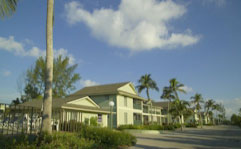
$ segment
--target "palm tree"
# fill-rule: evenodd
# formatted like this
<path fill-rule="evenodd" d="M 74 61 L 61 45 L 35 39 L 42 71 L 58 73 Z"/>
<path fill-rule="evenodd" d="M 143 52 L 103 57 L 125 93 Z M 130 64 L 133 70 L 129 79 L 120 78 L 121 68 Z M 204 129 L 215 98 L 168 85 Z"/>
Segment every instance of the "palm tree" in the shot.
<path fill-rule="evenodd" d="M 152 81 L 151 74 L 146 74 L 142 76 L 141 77 L 138 81 L 139 85 L 136 86 L 137 90 L 138 88 L 138 93 L 141 93 L 145 88 L 146 90 L 146 94 L 149 101 L 152 99 L 150 99 L 149 90 L 152 89 L 158 91 L 159 91 L 159 88 L 158 88 L 156 83 L 153 79 Z"/>
<path fill-rule="evenodd" d="M 218 103 L 214 105 L 213 108 L 215 111 L 215 125 L 217 120 L 217 124 L 218 122 L 218 116 L 217 112 L 220 111 L 221 105 L 220 107 L 220 103 L 219 105 Z"/>
<path fill-rule="evenodd" d="M 175 99 L 178 99 L 179 100 L 178 92 L 182 93 L 186 93 L 187 92 L 183 89 L 184 85 L 179 82 L 174 78 L 169 81 L 170 85 L 169 87 L 172 92 L 174 93 Z"/>
<path fill-rule="evenodd" d="M 205 114 L 208 118 L 209 120 L 211 117 L 209 114 L 210 110 L 212 110 L 215 103 L 216 102 L 212 99 L 209 99 L 209 100 L 205 102 L 205 107 L 206 111 L 205 109 Z"/>
<path fill-rule="evenodd" d="M 190 105 L 189 102 L 182 100 L 176 100 L 172 102 L 172 106 L 171 107 L 170 112 L 174 117 L 179 118 L 181 125 L 181 129 L 183 132 L 183 116 L 189 113 L 190 113 L 190 107 L 189 109 Z"/>
<path fill-rule="evenodd" d="M 199 123 L 201 126 L 202 128 L 202 117 L 200 111 L 202 109 L 201 104 L 202 103 L 204 102 L 201 94 L 196 93 L 193 97 L 190 98 L 193 99 L 192 103 L 194 103 L 195 107 L 195 108 L 198 112 L 199 119 Z"/>
<path fill-rule="evenodd" d="M 46 71 L 47 69 L 46 78 L 46 83 L 44 96 L 43 103 L 42 131 L 45 131 L 51 133 L 52 131 L 51 123 L 52 107 L 52 90 L 53 70 L 53 29 L 54 9 L 54 0 L 47 0 L 47 14 L 46 33 Z M 3 19 L 3 17 L 12 15 L 16 10 L 18 0 L 0 0 L 0 15 Z"/>
<path fill-rule="evenodd" d="M 138 81 L 139 85 L 136 86 L 137 90 L 138 88 L 138 93 L 141 93 L 144 89 L 146 90 L 146 94 L 148 99 L 148 103 L 150 103 L 151 115 L 152 118 L 152 104 L 151 99 L 149 94 L 149 90 L 151 89 L 154 90 L 159 91 L 159 87 L 158 89 L 156 82 L 151 78 L 151 74 L 146 74 L 142 76 L 141 77 Z M 152 123 L 152 119 L 151 117 L 151 121 Z"/>
<path fill-rule="evenodd" d="M 18 0 L 0 0 L 0 14 L 1 18 L 4 18 L 6 16 L 11 16 L 16 10 Z"/>
<path fill-rule="evenodd" d="M 179 101 L 179 99 L 178 92 L 182 93 L 186 93 L 187 92 L 183 89 L 184 85 L 179 82 L 174 78 L 170 80 L 169 81 L 169 86 L 163 88 L 163 92 L 161 96 L 161 99 L 165 99 L 169 100 L 168 104 L 169 105 L 170 102 L 171 104 L 170 103 L 170 108 L 168 105 L 168 111 L 169 112 L 169 110 L 172 109 L 174 108 L 171 106 L 175 106 L 175 104 L 172 104 L 172 102 L 177 101 L 175 100 Z M 168 112 L 168 117 L 169 120 L 167 121 L 170 121 L 170 115 L 169 114 Z"/>
<path fill-rule="evenodd" d="M 51 121 L 52 113 L 52 89 L 53 71 L 53 32 L 54 6 L 54 0 L 48 0 L 47 3 L 47 13 L 46 32 L 46 83 L 44 95 L 43 104 L 43 113 L 42 120 L 43 118 L 42 125 L 42 131 L 49 132 L 47 133 L 52 133 Z"/>

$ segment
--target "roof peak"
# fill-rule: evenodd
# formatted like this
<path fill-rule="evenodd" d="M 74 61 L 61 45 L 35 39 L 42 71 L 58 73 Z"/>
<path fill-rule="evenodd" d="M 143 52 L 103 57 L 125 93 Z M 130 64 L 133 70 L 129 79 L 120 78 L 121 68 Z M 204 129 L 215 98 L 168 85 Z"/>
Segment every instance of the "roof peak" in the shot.
<path fill-rule="evenodd" d="M 112 83 L 106 84 L 102 84 L 90 86 L 83 87 L 83 88 L 96 87 L 102 86 L 115 85 L 123 84 L 124 86 L 124 84 L 133 83 L 130 81 L 126 81 L 126 82 Z"/>

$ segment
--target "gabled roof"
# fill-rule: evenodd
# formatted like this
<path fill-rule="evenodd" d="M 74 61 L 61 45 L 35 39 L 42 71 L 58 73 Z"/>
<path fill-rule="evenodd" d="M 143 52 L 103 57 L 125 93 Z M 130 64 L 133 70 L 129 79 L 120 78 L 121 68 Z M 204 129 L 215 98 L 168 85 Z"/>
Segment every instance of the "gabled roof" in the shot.
<path fill-rule="evenodd" d="M 166 101 L 162 101 L 164 102 L 153 102 L 154 107 L 155 106 L 159 106 L 163 108 L 168 108 L 168 103 L 170 102 Z"/>
<path fill-rule="evenodd" d="M 107 84 L 94 86 L 86 87 L 78 91 L 71 95 L 69 96 L 88 96 L 101 95 L 105 95 L 118 94 L 135 98 L 137 99 L 146 100 L 145 98 L 141 97 L 138 95 L 126 92 L 118 89 L 128 84 L 131 84 L 131 88 L 132 86 L 134 90 L 134 87 L 132 83 L 130 82 L 123 82 L 121 83 Z"/>
<path fill-rule="evenodd" d="M 58 98 L 52 99 L 52 108 L 55 109 L 61 109 L 59 108 L 66 109 L 73 109 L 83 111 L 96 112 L 105 113 L 109 113 L 109 109 L 105 109 L 101 108 L 92 100 L 87 96 L 70 96 L 64 99 L 62 98 Z M 30 101 L 17 105 L 22 108 L 27 108 L 31 107 L 39 109 L 43 108 L 42 107 L 42 102 L 44 102 L 40 99 L 35 99 Z M 74 101 L 83 100 L 81 99 L 86 99 L 91 102 L 94 106 L 89 106 L 77 104 L 74 103 Z"/>
<path fill-rule="evenodd" d="M 108 84 L 103 85 L 99 85 L 95 86 L 85 87 L 82 89 L 78 91 L 71 95 L 88 95 L 88 96 L 92 95 L 96 95 L 111 94 L 117 94 L 118 92 L 118 88 L 119 88 L 131 82 L 124 82 L 120 83 Z"/>

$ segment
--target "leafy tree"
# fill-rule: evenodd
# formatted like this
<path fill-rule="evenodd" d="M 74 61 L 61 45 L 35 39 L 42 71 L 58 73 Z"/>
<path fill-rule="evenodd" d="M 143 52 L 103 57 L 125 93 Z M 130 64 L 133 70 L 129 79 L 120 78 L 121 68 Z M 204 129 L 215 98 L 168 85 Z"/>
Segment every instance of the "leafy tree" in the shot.
<path fill-rule="evenodd" d="M 202 103 L 204 102 L 201 94 L 196 93 L 193 97 L 190 98 L 194 100 L 192 102 L 194 105 L 196 110 L 197 110 L 199 118 L 199 123 L 201 126 L 202 128 L 202 118 L 200 110 L 202 109 L 201 104 Z"/>
<path fill-rule="evenodd" d="M 0 0 L 0 14 L 1 18 L 4 18 L 6 16 L 11 16 L 16 10 L 18 0 Z"/>
<path fill-rule="evenodd" d="M 15 106 L 21 103 L 20 99 L 18 98 L 14 99 L 16 100 L 12 100 L 11 105 L 15 105 Z"/>
<path fill-rule="evenodd" d="M 241 116 L 235 115 L 237 114 L 233 114 L 231 117 L 231 124 L 240 126 L 241 128 Z"/>
<path fill-rule="evenodd" d="M 79 74 L 75 73 L 74 72 L 77 66 L 77 64 L 70 66 L 69 63 L 69 59 L 68 57 L 62 58 L 62 56 L 60 56 L 55 59 L 54 60 L 53 81 L 52 85 L 53 91 L 53 97 L 63 97 L 67 96 L 70 92 L 71 91 L 75 89 L 74 83 L 76 83 L 80 78 Z M 26 85 L 24 90 L 25 94 L 25 98 L 28 100 L 43 97 L 46 77 L 46 61 L 42 58 L 44 57 L 41 57 L 37 59 L 34 67 L 27 70 L 26 77 Z"/>

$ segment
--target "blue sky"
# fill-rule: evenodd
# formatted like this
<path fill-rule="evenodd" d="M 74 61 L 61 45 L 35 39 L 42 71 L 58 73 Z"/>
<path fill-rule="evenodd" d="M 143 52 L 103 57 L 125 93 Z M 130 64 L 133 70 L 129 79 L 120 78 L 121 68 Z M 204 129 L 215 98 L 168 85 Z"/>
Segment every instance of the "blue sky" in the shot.
<path fill-rule="evenodd" d="M 183 99 L 189 100 L 191 96 L 197 92 L 202 94 L 205 99 L 210 98 L 214 99 L 225 104 L 228 113 L 237 112 L 238 107 L 241 107 L 241 71 L 240 67 L 241 61 L 241 26 L 241 1 L 237 0 L 230 1 L 224 0 L 170 1 L 148 0 L 150 1 L 136 0 L 131 1 L 95 0 L 91 1 L 87 0 L 76 1 L 62 0 L 56 0 L 55 5 L 54 45 L 55 55 L 61 54 L 71 57 L 72 63 L 79 63 L 76 72 L 80 73 L 82 80 L 76 84 L 77 90 L 86 85 L 101 84 L 129 81 L 136 83 L 140 76 L 147 73 L 151 73 L 152 77 L 157 83 L 160 89 L 168 85 L 168 80 L 174 77 L 186 86 L 188 94 L 182 96 Z M 20 0 L 17 11 L 12 17 L 1 20 L 0 27 L 0 102 L 9 103 L 14 99 L 19 96 L 17 89 L 17 80 L 29 67 L 33 65 L 38 56 L 44 55 L 45 43 L 46 1 L 34 1 Z M 151 92 L 151 96 L 156 100 L 160 100 L 161 92 Z"/>

